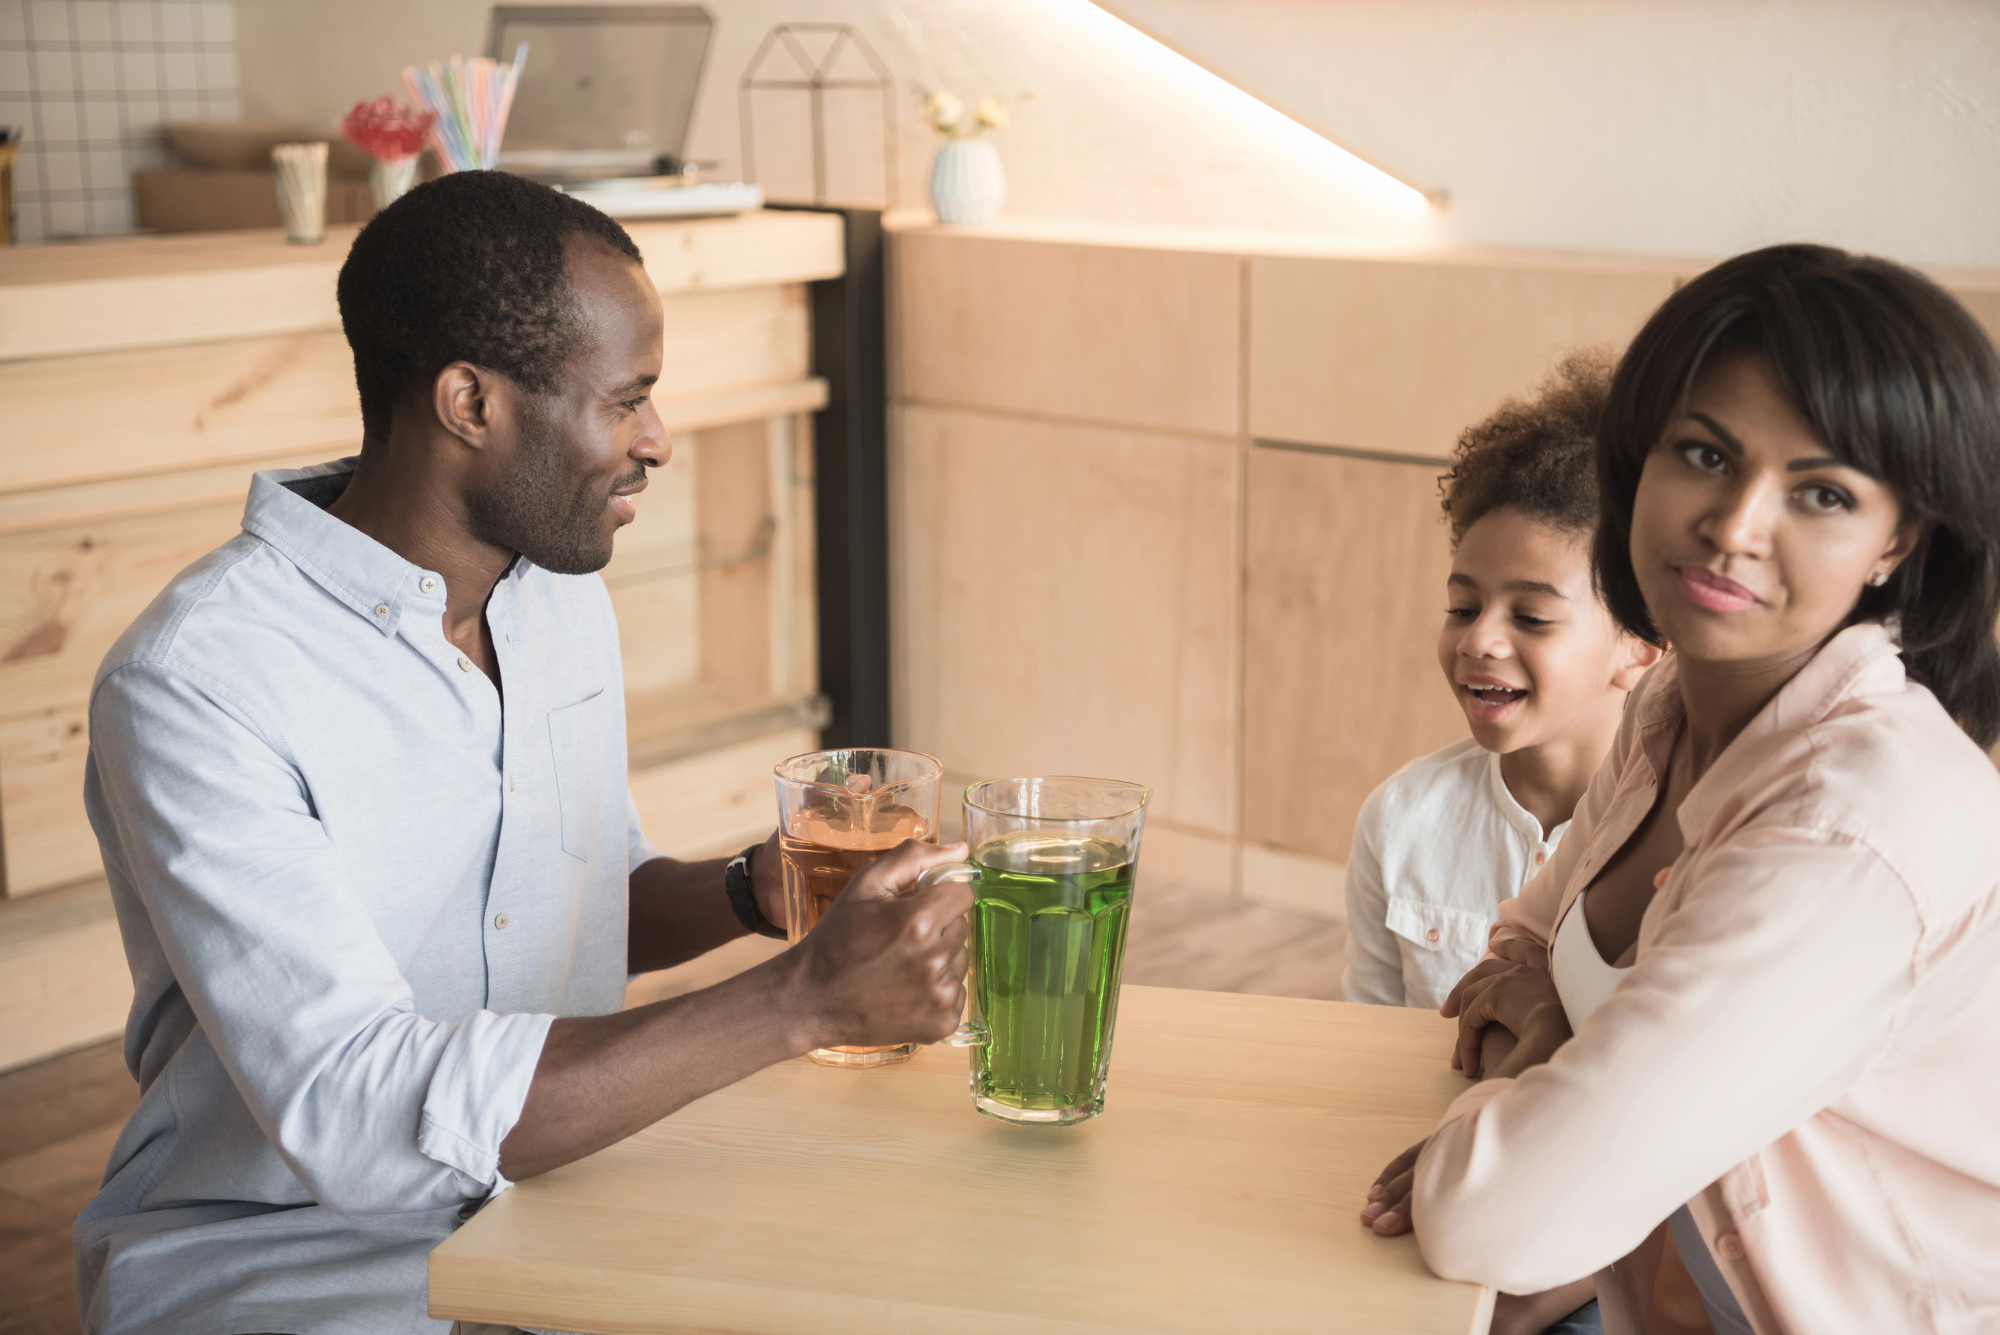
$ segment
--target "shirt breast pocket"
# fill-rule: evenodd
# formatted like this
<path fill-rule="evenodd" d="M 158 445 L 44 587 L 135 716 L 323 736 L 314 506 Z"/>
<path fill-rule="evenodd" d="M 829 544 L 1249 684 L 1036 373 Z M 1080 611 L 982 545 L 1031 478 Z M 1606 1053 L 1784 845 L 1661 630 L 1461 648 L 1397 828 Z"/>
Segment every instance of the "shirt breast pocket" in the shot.
<path fill-rule="evenodd" d="M 581 701 L 549 712 L 549 730 L 560 815 L 563 852 L 588 863 L 599 840 L 606 789 L 610 747 L 607 732 L 611 715 L 603 688 Z"/>
<path fill-rule="evenodd" d="M 1423 900 L 1391 895 L 1386 906 L 1385 925 L 1411 948 L 1404 951 L 1406 1004 L 1436 1007 L 1484 952 L 1491 918 Z"/>

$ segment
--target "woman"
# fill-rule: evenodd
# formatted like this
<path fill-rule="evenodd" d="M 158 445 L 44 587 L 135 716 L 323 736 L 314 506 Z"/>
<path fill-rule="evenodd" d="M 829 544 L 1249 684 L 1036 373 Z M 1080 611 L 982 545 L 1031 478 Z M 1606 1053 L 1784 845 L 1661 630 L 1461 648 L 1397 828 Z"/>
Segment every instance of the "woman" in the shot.
<path fill-rule="evenodd" d="M 1900 266 L 1818 247 L 1786 246 L 1737 257 L 1683 287 L 1653 316 L 1620 363 L 1598 446 L 1603 513 L 1593 559 L 1605 600 L 1627 630 L 1675 647 L 1633 695 L 1617 740 L 1547 869 L 1502 910 L 1491 951 L 1445 1003 L 1462 1020 L 1456 1064 L 1485 1079 L 1455 1102 L 1433 1136 L 1384 1170 L 1362 1218 L 1383 1233 L 1415 1229 L 1436 1272 L 1527 1293 L 1596 1272 L 1608 1330 L 1636 1328 L 1662 1223 L 1668 1220 L 1718 1333 L 2000 1330 L 2000 777 L 1981 751 L 2000 734 L 2000 362 L 1978 326 L 1935 284 Z"/>

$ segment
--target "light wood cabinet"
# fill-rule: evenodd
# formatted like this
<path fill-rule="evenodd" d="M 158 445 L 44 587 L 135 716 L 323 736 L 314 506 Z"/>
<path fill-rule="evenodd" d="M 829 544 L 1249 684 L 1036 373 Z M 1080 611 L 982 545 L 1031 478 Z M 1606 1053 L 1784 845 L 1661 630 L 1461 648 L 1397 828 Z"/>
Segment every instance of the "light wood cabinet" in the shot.
<path fill-rule="evenodd" d="M 1356 813 L 1372 787 L 1407 761 L 1465 735 L 1464 718 L 1442 679 L 1436 652 L 1450 567 L 1448 532 L 1440 520 L 1437 480 L 1443 464 L 1350 457 L 1324 452 L 1258 447 L 1249 454 L 1245 568 L 1243 762 L 1243 836 L 1247 840 L 1343 863 L 1347 860 Z"/>
<path fill-rule="evenodd" d="M 1434 655 L 1450 553 L 1435 481 L 1459 433 L 1510 397 L 1532 393 L 1559 357 L 1576 346 L 1622 347 L 1663 299 L 1706 261 L 1459 247 L 1389 252 L 1323 239 L 1005 222 L 974 229 L 915 227 L 893 237 L 893 643 L 899 737 L 934 750 L 957 777 L 1088 769 L 1154 785 L 1145 866 L 1285 908 L 1337 917 L 1354 820 L 1365 795 L 1403 764 L 1465 734 Z M 2000 273 L 1937 272 L 1991 332 L 2000 331 Z"/>

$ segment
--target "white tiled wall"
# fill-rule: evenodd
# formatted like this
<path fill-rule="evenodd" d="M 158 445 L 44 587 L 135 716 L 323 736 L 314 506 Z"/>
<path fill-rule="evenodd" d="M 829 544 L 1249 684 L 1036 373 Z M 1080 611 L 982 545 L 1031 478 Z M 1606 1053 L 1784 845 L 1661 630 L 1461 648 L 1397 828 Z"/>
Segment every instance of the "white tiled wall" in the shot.
<path fill-rule="evenodd" d="M 15 219 L 19 242 L 130 232 L 133 228 L 132 171 L 168 165 L 159 127 L 164 121 L 234 119 L 240 114 L 233 0 L 0 0 L 0 124 L 25 128 L 16 172 Z"/>

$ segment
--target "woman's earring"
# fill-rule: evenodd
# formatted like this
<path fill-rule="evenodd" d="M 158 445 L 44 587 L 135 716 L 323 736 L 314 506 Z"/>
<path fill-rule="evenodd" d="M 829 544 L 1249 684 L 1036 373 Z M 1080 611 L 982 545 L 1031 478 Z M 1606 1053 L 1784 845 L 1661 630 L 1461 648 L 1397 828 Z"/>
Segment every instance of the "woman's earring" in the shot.
<path fill-rule="evenodd" d="M 1871 587 L 1881 587 L 1888 581 L 1890 571 L 1877 570 L 1868 577 L 1867 582 Z"/>

